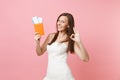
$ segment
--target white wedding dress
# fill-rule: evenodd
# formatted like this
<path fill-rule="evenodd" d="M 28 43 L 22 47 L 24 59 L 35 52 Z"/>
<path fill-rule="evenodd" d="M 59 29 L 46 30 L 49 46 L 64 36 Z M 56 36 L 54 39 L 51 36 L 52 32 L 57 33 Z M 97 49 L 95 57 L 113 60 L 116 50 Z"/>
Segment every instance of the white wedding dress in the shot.
<path fill-rule="evenodd" d="M 67 45 L 64 43 L 55 42 L 50 45 L 47 45 L 48 57 L 48 62 L 47 73 L 43 80 L 75 80 L 73 77 L 69 67 L 67 63 L 67 54 L 68 56 L 67 51 Z"/>

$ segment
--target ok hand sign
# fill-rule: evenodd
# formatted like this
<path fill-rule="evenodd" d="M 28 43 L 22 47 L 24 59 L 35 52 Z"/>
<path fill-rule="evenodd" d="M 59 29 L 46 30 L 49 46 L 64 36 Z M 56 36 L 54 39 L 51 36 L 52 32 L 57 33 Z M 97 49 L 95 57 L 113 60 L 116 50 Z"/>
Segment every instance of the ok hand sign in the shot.
<path fill-rule="evenodd" d="M 74 34 L 71 34 L 70 38 L 74 41 L 76 42 L 80 42 L 80 35 L 78 31 L 74 28 L 73 27 Z"/>

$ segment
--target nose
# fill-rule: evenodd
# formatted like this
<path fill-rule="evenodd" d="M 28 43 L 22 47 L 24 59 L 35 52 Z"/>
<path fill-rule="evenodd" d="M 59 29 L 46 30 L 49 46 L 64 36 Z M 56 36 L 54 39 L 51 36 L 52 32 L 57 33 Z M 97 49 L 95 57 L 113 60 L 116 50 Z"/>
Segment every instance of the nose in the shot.
<path fill-rule="evenodd" d="M 58 21 L 57 24 L 60 25 L 61 25 L 60 21 Z"/>

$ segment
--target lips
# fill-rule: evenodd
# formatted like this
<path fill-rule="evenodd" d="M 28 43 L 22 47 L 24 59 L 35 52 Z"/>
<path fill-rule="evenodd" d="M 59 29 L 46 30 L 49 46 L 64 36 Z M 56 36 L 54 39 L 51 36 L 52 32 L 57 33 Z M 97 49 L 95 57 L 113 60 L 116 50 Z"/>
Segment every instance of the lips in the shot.
<path fill-rule="evenodd" d="M 63 27 L 58 25 L 58 28 L 62 28 Z"/>
<path fill-rule="evenodd" d="M 62 30 L 64 28 L 62 26 L 58 26 L 58 30 Z"/>

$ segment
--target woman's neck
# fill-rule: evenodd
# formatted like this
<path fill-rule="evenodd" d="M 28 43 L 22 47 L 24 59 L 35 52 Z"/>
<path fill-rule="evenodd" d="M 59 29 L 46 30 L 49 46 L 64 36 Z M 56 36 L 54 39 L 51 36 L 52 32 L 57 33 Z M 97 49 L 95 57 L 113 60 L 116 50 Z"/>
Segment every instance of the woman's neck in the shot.
<path fill-rule="evenodd" d="M 58 35 L 57 41 L 61 41 L 59 42 L 66 40 L 67 39 L 67 35 L 66 32 L 59 32 Z"/>
<path fill-rule="evenodd" d="M 62 37 L 61 38 L 66 36 L 66 32 L 64 31 L 60 31 L 58 35 L 58 37 Z"/>

